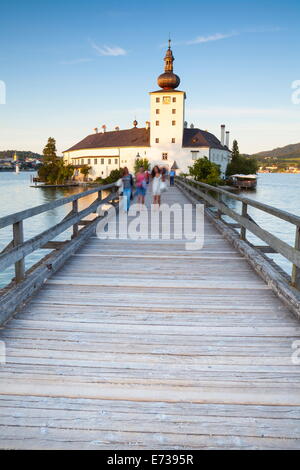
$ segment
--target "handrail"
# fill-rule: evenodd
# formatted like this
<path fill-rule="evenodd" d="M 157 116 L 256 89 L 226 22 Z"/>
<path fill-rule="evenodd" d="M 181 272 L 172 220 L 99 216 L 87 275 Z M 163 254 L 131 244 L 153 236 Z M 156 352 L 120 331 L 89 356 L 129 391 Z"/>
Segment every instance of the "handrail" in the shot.
<path fill-rule="evenodd" d="M 267 252 L 279 253 L 292 263 L 293 267 L 292 269 L 291 284 L 295 287 L 300 290 L 300 217 L 290 213 L 251 199 L 243 196 L 239 196 L 228 191 L 188 178 L 180 177 L 176 177 L 176 184 L 185 190 L 192 193 L 204 201 L 218 210 L 216 217 L 220 219 L 222 215 L 227 215 L 238 223 L 241 229 L 240 235 L 240 239 L 247 242 L 246 235 L 246 231 L 248 230 L 260 239 L 267 243 L 267 247 L 255 247 L 258 249 Z M 290 223 L 295 225 L 296 230 L 295 243 L 294 247 L 259 226 L 248 214 L 248 206 L 251 206 L 275 216 Z M 222 202 L 220 195 L 225 195 L 229 198 L 242 202 L 242 212 L 239 214 Z M 213 192 L 217 194 L 217 199 L 207 192 Z"/>
<path fill-rule="evenodd" d="M 61 198 L 51 202 L 36 206 L 32 208 L 26 209 L 0 218 L 0 229 L 13 224 L 42 213 L 47 211 L 77 200 L 81 198 L 103 190 L 114 188 L 115 184 L 109 184 L 107 185 L 103 185 L 74 195 Z"/>
<path fill-rule="evenodd" d="M 13 239 L 0 254 L 0 271 L 14 264 L 15 266 L 15 279 L 17 284 L 26 278 L 25 267 L 25 257 L 28 255 L 41 248 L 48 249 L 55 249 L 62 248 L 71 241 L 59 242 L 50 241 L 72 226 L 73 226 L 73 232 L 72 239 L 78 237 L 85 228 L 87 222 L 81 220 L 86 216 L 97 211 L 98 206 L 115 200 L 118 196 L 117 192 L 114 193 L 115 184 L 103 185 L 74 195 L 61 198 L 55 201 L 37 206 L 0 218 L 0 229 L 12 225 L 13 229 Z M 29 218 L 72 202 L 72 210 L 64 217 L 62 221 L 24 242 L 24 233 L 23 221 Z M 85 209 L 78 211 L 78 200 L 95 193 L 98 193 L 98 197 Z M 111 193 L 102 200 L 102 190 L 111 190 Z M 84 226 L 80 231 L 78 228 L 79 224 Z M 99 218 L 98 216 L 92 222 Z"/>
<path fill-rule="evenodd" d="M 295 225 L 300 226 L 300 216 L 291 213 L 266 204 L 246 197 L 237 195 L 230 192 L 219 187 L 212 186 L 205 183 L 199 182 L 191 178 L 184 178 L 179 176 L 175 179 L 191 182 L 208 190 L 213 191 L 220 194 L 223 194 L 233 199 L 237 200 L 250 206 L 254 207 L 270 214 L 278 217 L 282 219 Z"/>

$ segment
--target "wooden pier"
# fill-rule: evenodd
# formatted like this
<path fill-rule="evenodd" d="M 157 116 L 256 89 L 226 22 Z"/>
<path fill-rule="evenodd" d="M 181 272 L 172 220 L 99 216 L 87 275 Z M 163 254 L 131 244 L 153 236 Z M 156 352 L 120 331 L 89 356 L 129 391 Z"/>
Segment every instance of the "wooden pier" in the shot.
<path fill-rule="evenodd" d="M 6 362 L 0 365 L 0 448 L 9 449 L 300 449 L 300 365 L 292 362 L 293 346 L 300 337 L 298 278 L 300 269 L 298 238 L 292 251 L 278 244 L 294 262 L 293 278 L 289 281 L 266 259 L 267 248 L 256 248 L 247 241 L 247 230 L 256 230 L 255 223 L 247 214 L 247 201 L 243 200 L 243 214 L 236 216 L 221 199 L 222 188 L 214 199 L 208 187 L 177 178 L 177 186 L 170 188 L 162 197 L 164 203 L 182 205 L 201 199 L 206 205 L 204 247 L 196 251 L 186 251 L 185 240 L 103 240 L 95 236 L 96 219 L 86 221 L 86 216 L 94 212 L 101 199 L 101 189 L 86 191 L 98 197 L 88 208 L 78 212 L 78 201 L 85 193 L 67 198 L 73 209 L 61 226 L 32 242 L 24 242 L 21 224 L 25 213 L 0 219 L 0 227 L 14 223 L 14 241 L 0 257 L 0 266 L 16 263 L 16 284 L 3 294 L 0 339 L 6 345 Z M 41 246 L 54 248 L 53 255 L 30 272 L 25 272 L 24 255 Z M 73 238 L 63 246 L 50 240 L 67 227 L 73 227 Z M 270 251 L 278 242 L 265 233 L 260 234 Z M 228 210 L 235 223 L 231 226 L 221 218 Z M 110 186 L 111 194 L 104 199 L 117 205 L 117 196 Z M 296 216 L 290 215 L 298 233 L 300 222 Z M 12 319 L 13 294 L 18 311 Z"/>

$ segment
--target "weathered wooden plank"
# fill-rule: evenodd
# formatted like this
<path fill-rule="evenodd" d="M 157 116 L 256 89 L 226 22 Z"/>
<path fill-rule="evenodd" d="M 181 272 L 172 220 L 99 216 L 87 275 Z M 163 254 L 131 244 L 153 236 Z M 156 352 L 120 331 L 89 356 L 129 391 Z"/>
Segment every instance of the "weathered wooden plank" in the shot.
<path fill-rule="evenodd" d="M 6 426 L 21 426 L 25 428 L 28 424 L 28 418 L 30 418 L 30 427 L 86 430 L 140 432 L 141 428 L 146 433 L 152 432 L 154 427 L 157 433 L 175 433 L 179 436 L 183 434 L 204 434 L 212 436 L 220 434 L 220 425 L 222 425 L 222 433 L 225 437 L 238 434 L 242 436 L 259 437 L 263 434 L 265 438 L 278 437 L 292 439 L 300 438 L 300 424 L 298 420 L 282 418 L 279 423 L 271 419 L 257 418 L 254 423 L 252 418 L 228 417 L 225 423 L 223 417 L 215 416 L 187 416 L 149 413 L 145 421 L 145 414 L 137 411 L 122 414 L 111 411 L 105 414 L 94 411 L 78 410 L 74 411 L 56 410 L 54 415 L 52 410 L 34 409 L 29 410 L 5 407 L 1 419 L 1 425 Z"/>
<path fill-rule="evenodd" d="M 5 255 L 8 254 L 15 249 L 17 249 L 23 245 L 24 243 L 23 221 L 20 221 L 13 224 L 13 244 L 14 248 L 11 248 L 11 250 L 0 255 L 0 258 Z M 17 262 L 15 264 L 15 278 L 17 283 L 21 282 L 24 279 L 25 275 L 25 265 L 24 256 L 20 258 L 19 258 Z"/>
<path fill-rule="evenodd" d="M 253 390 L 249 389 L 249 384 L 239 388 L 237 386 L 225 388 L 225 384 L 220 381 L 219 388 L 216 382 L 206 387 L 203 382 L 199 387 L 194 387 L 165 384 L 161 385 L 157 384 L 146 383 L 140 384 L 135 378 L 130 385 L 130 380 L 123 379 L 123 384 L 119 384 L 119 378 L 113 383 L 94 383 L 85 381 L 81 375 L 74 377 L 66 377 L 59 382 L 59 375 L 49 376 L 24 374 L 24 379 L 20 374 L 16 374 L 0 382 L 0 394 L 44 396 L 90 398 L 139 401 L 153 401 L 203 403 L 217 403 L 230 404 L 237 403 L 246 405 L 250 404 L 290 406 L 300 406 L 300 397 L 299 388 L 295 389 L 293 384 L 289 387 L 278 384 L 277 388 L 270 389 L 270 387 L 259 385 Z"/>
<path fill-rule="evenodd" d="M 6 343 L 6 364 L 0 368 L 0 448 L 119 448 L 228 448 L 295 449 L 300 447 L 300 372 L 291 359 L 293 341 L 300 338 L 299 324 L 286 308 L 251 270 L 243 255 L 236 255 L 228 243 L 220 238 L 210 222 L 204 251 L 185 253 L 184 244 L 177 241 L 145 241 L 141 242 L 89 239 L 79 256 L 72 256 L 66 267 L 60 270 L 0 333 L 0 340 Z M 184 196 L 174 187 L 164 199 L 186 202 Z"/>
<path fill-rule="evenodd" d="M 91 430 L 60 429 L 43 427 L 44 428 L 7 426 L 3 428 L 5 437 L 1 442 L 1 447 L 5 449 L 86 449 L 90 450 L 113 449 L 119 450 L 142 449 L 217 449 L 274 449 L 291 450 L 300 448 L 299 439 L 264 438 L 266 437 L 257 438 L 253 437 L 231 436 L 215 435 L 216 436 L 185 434 L 178 440 L 178 434 L 174 433 L 157 433 L 153 432 L 145 433 L 141 433 L 121 431 L 106 431 L 102 432 Z M 180 439 L 181 444 L 177 445 Z"/>

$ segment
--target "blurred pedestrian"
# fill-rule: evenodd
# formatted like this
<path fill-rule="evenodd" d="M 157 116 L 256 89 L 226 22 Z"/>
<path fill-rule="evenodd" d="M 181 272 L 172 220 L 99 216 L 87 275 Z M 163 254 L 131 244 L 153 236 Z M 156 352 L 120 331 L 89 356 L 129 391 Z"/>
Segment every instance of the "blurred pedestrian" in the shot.
<path fill-rule="evenodd" d="M 130 205 L 131 196 L 132 192 L 133 180 L 132 176 L 129 172 L 128 168 L 126 166 L 123 170 L 122 182 L 123 184 L 123 190 L 124 210 L 126 212 L 128 212 Z"/>
<path fill-rule="evenodd" d="M 142 204 L 143 205 L 145 201 L 146 189 L 146 178 L 145 174 L 144 169 L 143 167 L 140 167 L 138 172 L 136 175 L 136 189 L 137 189 L 136 193 L 138 197 L 138 203 Z"/>

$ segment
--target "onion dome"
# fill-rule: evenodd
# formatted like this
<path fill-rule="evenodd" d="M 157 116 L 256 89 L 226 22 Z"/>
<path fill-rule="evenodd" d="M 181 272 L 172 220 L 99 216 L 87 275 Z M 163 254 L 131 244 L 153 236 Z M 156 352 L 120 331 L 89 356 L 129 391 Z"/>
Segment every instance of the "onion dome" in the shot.
<path fill-rule="evenodd" d="M 134 128 L 135 127 L 137 127 L 138 123 L 136 119 L 133 121 Z"/>
<path fill-rule="evenodd" d="M 173 63 L 175 59 L 174 58 L 171 48 L 171 40 L 169 40 L 169 46 L 164 59 L 165 65 L 165 72 L 158 77 L 157 82 L 160 88 L 164 89 L 165 90 L 172 90 L 177 88 L 178 87 L 180 83 L 180 79 L 177 75 L 173 73 Z"/>

